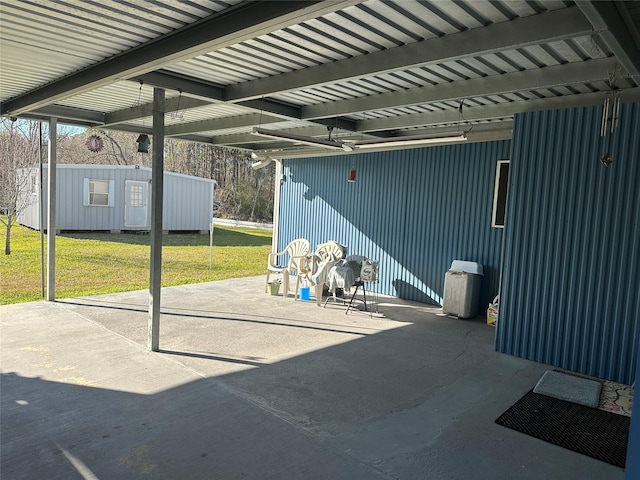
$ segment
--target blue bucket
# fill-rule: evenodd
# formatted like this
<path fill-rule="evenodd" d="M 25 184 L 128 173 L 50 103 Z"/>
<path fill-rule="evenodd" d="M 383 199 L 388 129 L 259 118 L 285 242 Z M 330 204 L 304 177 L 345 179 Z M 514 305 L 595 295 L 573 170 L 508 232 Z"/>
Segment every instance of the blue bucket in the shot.
<path fill-rule="evenodd" d="M 310 300 L 310 287 L 306 286 L 304 286 L 300 288 L 300 299 L 303 300 Z"/>

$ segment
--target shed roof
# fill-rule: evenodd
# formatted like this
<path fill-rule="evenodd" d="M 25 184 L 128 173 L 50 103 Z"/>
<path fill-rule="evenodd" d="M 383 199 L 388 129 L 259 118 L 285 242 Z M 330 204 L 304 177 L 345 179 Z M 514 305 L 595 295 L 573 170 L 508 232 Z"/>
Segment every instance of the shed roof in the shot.
<path fill-rule="evenodd" d="M 640 101 L 640 2 L 628 1 L 485 0 L 435 1 L 261 1 L 173 0 L 5 1 L 0 4 L 0 113 L 6 116 L 43 119 L 53 116 L 65 124 L 139 132 L 151 125 L 153 87 L 166 89 L 165 135 L 172 137 L 237 148 L 275 156 L 309 156 L 325 149 L 252 134 L 254 126 L 306 137 L 352 142 L 370 139 L 438 135 L 468 131 L 469 140 L 510 138 L 513 116 L 518 112 L 600 104 L 611 89 L 620 90 L 622 101 Z"/>
<path fill-rule="evenodd" d="M 133 165 L 122 165 L 100 164 L 57 164 L 55 169 L 62 170 L 60 169 L 79 170 L 142 170 L 151 173 L 153 168 L 143 166 Z M 210 179 L 191 175 L 173 172 L 165 170 L 163 173 L 168 176 L 175 177 L 184 178 L 199 182 L 216 184 L 217 183 L 214 179 Z M 48 169 L 48 164 L 43 162 L 42 166 L 44 169 Z"/>

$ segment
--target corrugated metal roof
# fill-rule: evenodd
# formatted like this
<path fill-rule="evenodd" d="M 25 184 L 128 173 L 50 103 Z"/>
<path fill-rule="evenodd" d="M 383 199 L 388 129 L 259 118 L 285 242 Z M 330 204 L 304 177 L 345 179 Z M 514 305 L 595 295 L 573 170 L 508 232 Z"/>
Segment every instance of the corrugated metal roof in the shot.
<path fill-rule="evenodd" d="M 612 74 L 616 88 L 623 90 L 623 102 L 640 100 L 640 36 L 632 2 L 506 1 L 326 1 L 276 2 L 148 0 L 84 1 L 5 1 L 0 4 L 0 98 L 3 114 L 38 118 L 55 114 L 61 122 L 129 130 L 148 123 L 154 87 L 164 87 L 168 99 L 184 99 L 184 108 L 167 116 L 166 125 L 181 125 L 168 132 L 202 141 L 261 149 L 273 144 L 250 134 L 258 113 L 272 128 L 293 129 L 317 125 L 314 135 L 326 137 L 326 125 L 338 126 L 335 136 L 399 136 L 454 125 L 463 99 L 464 108 L 459 120 L 469 125 L 499 118 L 509 122 L 517 112 L 601 103 Z"/>

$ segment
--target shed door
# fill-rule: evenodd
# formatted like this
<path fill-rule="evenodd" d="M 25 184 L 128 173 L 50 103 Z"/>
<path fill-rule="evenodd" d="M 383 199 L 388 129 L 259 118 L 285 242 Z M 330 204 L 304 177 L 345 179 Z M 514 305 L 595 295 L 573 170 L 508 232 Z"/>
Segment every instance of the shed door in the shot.
<path fill-rule="evenodd" d="M 144 181 L 125 180 L 125 227 L 138 227 L 147 228 L 148 210 L 148 183 Z"/>

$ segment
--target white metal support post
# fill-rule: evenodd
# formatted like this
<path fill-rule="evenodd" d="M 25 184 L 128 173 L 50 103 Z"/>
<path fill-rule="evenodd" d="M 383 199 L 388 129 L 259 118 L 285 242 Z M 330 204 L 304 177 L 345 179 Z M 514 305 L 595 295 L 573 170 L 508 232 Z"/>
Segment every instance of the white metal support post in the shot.
<path fill-rule="evenodd" d="M 164 155 L 164 125 L 165 93 L 164 89 L 154 88 L 152 140 L 152 169 L 151 202 L 150 261 L 149 313 L 148 322 L 148 348 L 152 351 L 159 351 L 160 310 L 162 253 L 163 187 Z"/>
<path fill-rule="evenodd" d="M 57 118 L 52 116 L 49 121 L 48 156 L 48 195 L 47 238 L 47 301 L 55 301 L 55 265 L 56 261 L 55 254 L 56 232 L 56 195 L 57 173 L 56 163 L 57 159 Z"/>
<path fill-rule="evenodd" d="M 272 253 L 278 252 L 279 230 L 279 217 L 280 207 L 281 191 L 283 179 L 283 169 L 282 160 L 276 160 L 276 165 L 274 183 L 274 199 L 272 229 Z"/>

